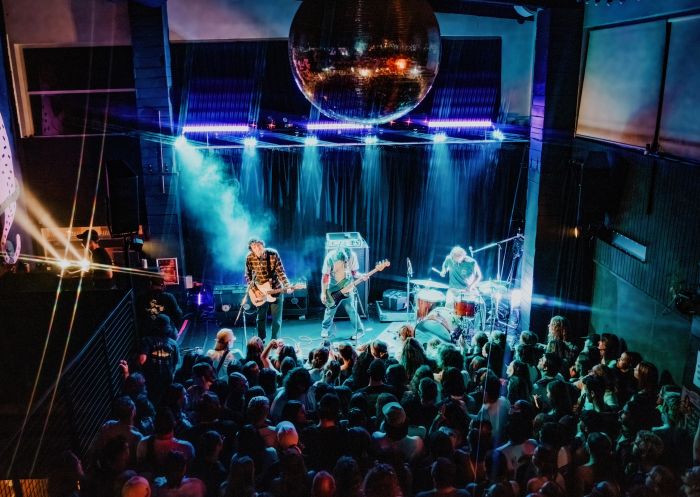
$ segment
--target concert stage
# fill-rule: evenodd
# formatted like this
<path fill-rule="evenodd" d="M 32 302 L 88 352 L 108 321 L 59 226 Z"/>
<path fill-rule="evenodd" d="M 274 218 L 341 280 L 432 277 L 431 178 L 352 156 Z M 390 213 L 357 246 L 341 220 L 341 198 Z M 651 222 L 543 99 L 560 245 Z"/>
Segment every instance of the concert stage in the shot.
<path fill-rule="evenodd" d="M 305 319 L 299 319 L 292 317 L 285 317 L 283 321 L 282 330 L 280 338 L 292 345 L 299 345 L 304 356 L 312 349 L 318 346 L 324 341 L 321 337 L 321 324 L 323 313 L 321 308 L 311 310 Z M 181 343 L 181 350 L 201 348 L 205 351 L 214 347 L 216 333 L 222 326 L 214 319 L 195 320 Z M 381 323 L 376 316 L 376 312 L 372 309 L 368 318 L 362 320 L 366 333 L 356 342 L 360 344 L 369 342 L 379 337 L 388 343 L 390 350 L 394 347 L 399 338 L 393 339 L 398 334 L 390 332 L 400 323 Z M 349 320 L 336 319 L 331 331 L 329 339 L 333 344 L 343 342 L 352 342 L 351 337 L 355 332 Z M 256 335 L 254 318 L 248 320 L 245 330 L 243 326 L 239 325 L 232 327 L 236 338 L 234 348 L 244 351 L 246 337 L 251 338 Z M 271 339 L 270 324 L 268 319 L 268 326 L 267 339 Z"/>

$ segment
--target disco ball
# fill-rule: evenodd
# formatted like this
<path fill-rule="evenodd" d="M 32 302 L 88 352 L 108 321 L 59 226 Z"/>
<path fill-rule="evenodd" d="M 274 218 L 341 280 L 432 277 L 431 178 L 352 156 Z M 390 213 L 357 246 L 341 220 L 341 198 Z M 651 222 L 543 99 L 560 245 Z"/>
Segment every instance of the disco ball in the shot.
<path fill-rule="evenodd" d="M 289 58 L 296 83 L 306 98 L 323 113 L 331 118 L 376 125 L 396 119 L 414 109 L 428 93 L 437 74 L 440 56 L 440 32 L 436 18 L 427 0 L 303 0 L 292 22 L 289 38 Z"/>

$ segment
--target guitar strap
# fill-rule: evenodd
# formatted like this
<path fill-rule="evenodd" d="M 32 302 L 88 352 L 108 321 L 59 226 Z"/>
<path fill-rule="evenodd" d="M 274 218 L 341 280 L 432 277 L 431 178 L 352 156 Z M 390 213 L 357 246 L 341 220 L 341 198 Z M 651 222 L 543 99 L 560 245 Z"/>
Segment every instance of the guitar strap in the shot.
<path fill-rule="evenodd" d="M 277 282 L 277 276 L 275 272 L 273 272 L 271 264 L 271 255 L 269 251 L 266 251 L 266 259 L 267 271 L 270 278 L 271 283 L 271 287 L 275 288 L 274 287 Z"/>
<path fill-rule="evenodd" d="M 216 369 L 216 375 L 218 378 L 218 375 L 224 363 L 227 356 L 230 351 L 231 350 L 227 349 L 222 356 Z"/>

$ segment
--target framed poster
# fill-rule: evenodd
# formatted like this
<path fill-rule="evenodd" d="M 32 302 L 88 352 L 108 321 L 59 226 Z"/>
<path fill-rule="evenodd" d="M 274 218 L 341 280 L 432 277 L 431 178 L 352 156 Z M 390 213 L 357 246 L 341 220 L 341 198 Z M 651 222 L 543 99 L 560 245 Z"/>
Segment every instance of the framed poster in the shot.
<path fill-rule="evenodd" d="M 179 277 L 177 259 L 175 258 L 157 258 L 156 262 L 158 270 L 163 276 L 165 285 L 179 285 Z"/>

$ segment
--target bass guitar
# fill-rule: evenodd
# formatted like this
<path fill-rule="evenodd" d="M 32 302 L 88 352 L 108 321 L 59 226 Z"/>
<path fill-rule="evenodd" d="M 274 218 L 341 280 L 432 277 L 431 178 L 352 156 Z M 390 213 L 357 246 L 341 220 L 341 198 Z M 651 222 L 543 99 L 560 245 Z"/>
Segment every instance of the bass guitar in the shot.
<path fill-rule="evenodd" d="M 363 278 L 356 280 L 351 280 L 347 278 L 335 285 L 336 290 L 332 290 L 329 286 L 325 293 L 326 297 L 324 304 L 327 308 L 332 309 L 336 307 L 344 300 L 349 297 L 349 295 L 356 286 L 367 280 L 376 273 L 390 266 L 389 260 L 385 260 L 378 262 L 373 270 L 365 274 Z"/>
<path fill-rule="evenodd" d="M 280 293 L 285 292 L 290 288 L 294 290 L 304 289 L 307 287 L 306 283 L 300 283 L 276 289 L 273 290 L 269 281 L 261 285 L 253 284 L 249 285 L 248 294 L 251 302 L 255 307 L 259 307 L 267 302 L 273 302 L 277 300 L 277 298 L 273 296 Z"/>

